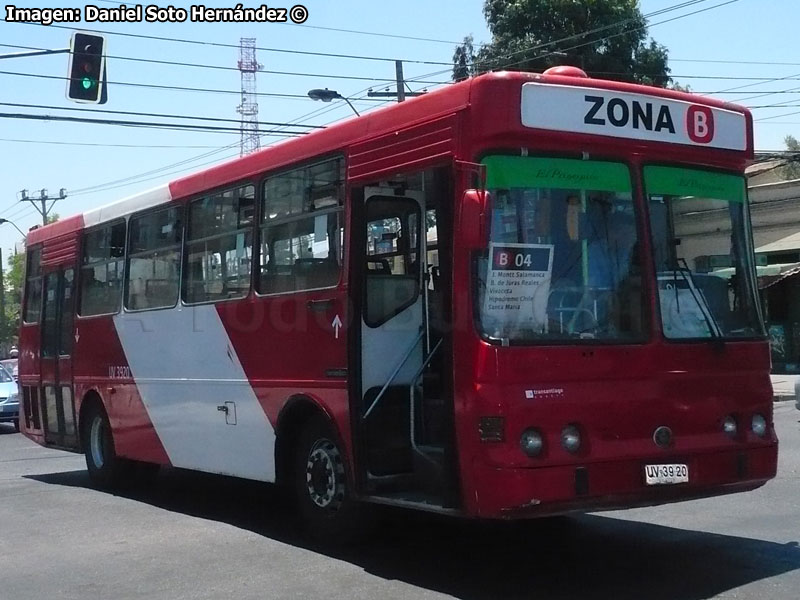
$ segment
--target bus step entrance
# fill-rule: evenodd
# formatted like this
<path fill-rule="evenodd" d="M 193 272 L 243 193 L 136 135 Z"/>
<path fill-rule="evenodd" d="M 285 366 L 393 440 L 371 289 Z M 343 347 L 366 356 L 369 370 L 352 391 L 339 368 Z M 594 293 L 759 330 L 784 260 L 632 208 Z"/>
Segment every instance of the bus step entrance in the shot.
<path fill-rule="evenodd" d="M 364 424 L 368 485 L 372 493 L 381 495 L 398 492 L 411 492 L 430 496 L 431 503 L 441 496 L 444 450 L 442 441 L 444 404 L 440 399 L 423 396 L 423 385 L 418 385 L 413 389 L 409 386 L 390 386 Z M 366 393 L 367 407 L 378 392 L 376 388 Z M 414 401 L 414 411 L 409 410 Z M 429 389 L 426 381 L 425 389 Z"/>

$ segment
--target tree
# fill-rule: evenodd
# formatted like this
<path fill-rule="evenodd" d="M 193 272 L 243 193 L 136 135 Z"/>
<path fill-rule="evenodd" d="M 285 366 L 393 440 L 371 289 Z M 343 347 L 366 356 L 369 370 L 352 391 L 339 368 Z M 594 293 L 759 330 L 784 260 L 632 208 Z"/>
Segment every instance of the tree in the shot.
<path fill-rule="evenodd" d="M 794 154 L 787 158 L 787 165 L 781 168 L 781 177 L 786 180 L 800 179 L 800 149 L 800 142 L 793 135 L 786 135 L 784 140 L 787 150 Z"/>
<path fill-rule="evenodd" d="M 13 254 L 7 258 L 8 269 L 4 272 L 5 314 L 0 316 L 0 350 L 5 355 L 11 345 L 17 343 L 17 339 L 20 323 L 22 291 L 23 283 L 23 268 L 25 260 L 25 253 Z"/>
<path fill-rule="evenodd" d="M 461 81 L 471 76 L 475 58 L 474 54 L 473 39 L 473 35 L 467 35 L 464 39 L 462 44 L 456 47 L 453 57 L 453 81 Z"/>
<path fill-rule="evenodd" d="M 16 344 L 21 321 L 21 304 L 24 285 L 24 269 L 26 253 L 22 252 L 13 254 L 7 257 L 7 266 L 3 274 L 3 284 L 5 296 L 5 314 L 0 316 L 0 355 L 5 355 L 12 344 Z M 48 216 L 48 223 L 54 223 L 60 219 L 58 213 L 53 213 Z"/>
<path fill-rule="evenodd" d="M 455 49 L 453 75 L 454 80 L 462 78 L 466 69 L 472 75 L 492 70 L 508 69 L 540 72 L 555 65 L 572 65 L 582 68 L 591 76 L 601 78 L 642 83 L 664 87 L 670 83 L 667 48 L 651 39 L 647 41 L 646 19 L 641 12 L 637 0 L 485 0 L 484 12 L 492 37 L 491 43 L 484 46 L 469 60 L 473 50 L 470 37 Z"/>

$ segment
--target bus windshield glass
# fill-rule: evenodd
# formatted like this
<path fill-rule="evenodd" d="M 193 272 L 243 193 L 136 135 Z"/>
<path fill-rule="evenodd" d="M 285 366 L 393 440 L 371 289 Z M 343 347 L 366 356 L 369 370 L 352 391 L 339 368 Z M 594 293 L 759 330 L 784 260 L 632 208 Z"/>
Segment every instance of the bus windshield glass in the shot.
<path fill-rule="evenodd" d="M 635 207 L 632 198 L 630 169 L 623 163 L 543 157 L 489 156 L 483 160 L 487 170 L 487 188 L 491 195 L 489 250 L 477 261 L 477 312 L 482 335 L 491 342 L 515 344 L 584 340 L 629 341 L 641 339 L 643 331 L 641 277 L 639 263 Z"/>
<path fill-rule="evenodd" d="M 644 183 L 648 200 L 662 327 L 665 337 L 674 339 L 759 337 L 763 335 L 757 304 L 757 293 L 747 207 L 746 184 L 742 176 L 686 168 L 648 165 L 644 170 Z M 716 233 L 708 233 L 708 223 L 713 223 Z"/>

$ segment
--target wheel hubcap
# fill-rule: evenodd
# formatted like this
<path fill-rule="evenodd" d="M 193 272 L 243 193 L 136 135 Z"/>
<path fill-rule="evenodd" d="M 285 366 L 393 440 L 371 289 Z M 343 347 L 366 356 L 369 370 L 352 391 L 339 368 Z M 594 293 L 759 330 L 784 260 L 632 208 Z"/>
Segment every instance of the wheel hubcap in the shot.
<path fill-rule="evenodd" d="M 101 418 L 99 416 L 94 418 L 91 425 L 89 443 L 92 460 L 97 468 L 102 468 L 104 464 L 105 445 L 104 424 Z"/>
<path fill-rule="evenodd" d="M 341 505 L 345 494 L 344 471 L 340 453 L 334 444 L 326 439 L 320 439 L 313 445 L 308 457 L 306 471 L 307 490 L 312 501 L 321 508 L 336 509 Z"/>

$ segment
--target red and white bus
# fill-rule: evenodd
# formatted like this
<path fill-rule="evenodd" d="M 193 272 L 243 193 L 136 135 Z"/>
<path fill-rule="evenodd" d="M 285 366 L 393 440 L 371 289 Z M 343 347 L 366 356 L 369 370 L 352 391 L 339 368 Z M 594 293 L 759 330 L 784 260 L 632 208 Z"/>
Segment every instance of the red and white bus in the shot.
<path fill-rule="evenodd" d="M 776 474 L 777 443 L 773 426 L 769 355 L 758 300 L 744 169 L 753 156 L 752 115 L 741 107 L 675 91 L 588 78 L 578 69 L 561 67 L 543 74 L 501 72 L 481 76 L 282 143 L 29 233 L 19 375 L 23 399 L 22 430 L 41 445 L 85 452 L 90 477 L 99 485 L 116 485 L 133 470 L 164 465 L 278 483 L 293 489 L 303 515 L 320 531 L 333 531 L 350 520 L 360 502 L 372 502 L 485 518 L 514 518 L 657 504 L 758 488 Z M 716 237 L 704 234 L 703 220 L 725 216 L 726 227 Z"/>

